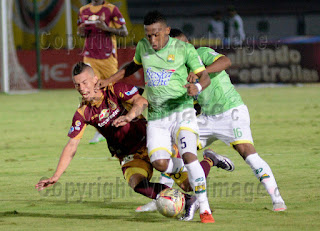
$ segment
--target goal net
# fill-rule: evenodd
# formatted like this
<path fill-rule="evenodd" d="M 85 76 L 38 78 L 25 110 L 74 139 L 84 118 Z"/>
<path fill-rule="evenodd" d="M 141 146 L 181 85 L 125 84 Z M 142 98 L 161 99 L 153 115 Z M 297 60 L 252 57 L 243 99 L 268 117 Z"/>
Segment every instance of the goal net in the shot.
<path fill-rule="evenodd" d="M 28 81 L 30 78 L 24 69 L 20 64 L 18 58 L 14 40 L 14 36 L 12 24 L 13 20 L 13 6 L 14 0 L 2 0 L 1 3 L 0 17 L 1 19 L 1 58 L 0 72 L 1 74 L 0 79 L 1 91 L 12 94 L 25 93 L 36 91 L 35 90 Z"/>

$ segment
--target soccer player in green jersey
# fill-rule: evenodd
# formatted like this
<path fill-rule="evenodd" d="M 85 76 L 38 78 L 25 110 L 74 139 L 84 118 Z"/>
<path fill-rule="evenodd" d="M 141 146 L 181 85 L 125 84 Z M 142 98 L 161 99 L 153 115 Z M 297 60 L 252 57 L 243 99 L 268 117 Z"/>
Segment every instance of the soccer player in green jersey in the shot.
<path fill-rule="evenodd" d="M 197 145 L 198 127 L 194 109 L 193 108 L 193 96 L 198 94 L 210 84 L 210 79 L 201 60 L 194 47 L 190 44 L 182 42 L 169 36 L 170 30 L 163 15 L 156 11 L 148 13 L 144 18 L 144 25 L 146 38 L 140 40 L 137 46 L 134 60 L 107 80 L 100 80 L 100 87 L 104 86 L 111 82 L 115 82 L 134 73 L 143 66 L 145 81 L 145 87 L 149 104 L 148 111 L 147 144 L 150 160 L 154 168 L 163 173 L 175 173 L 186 167 L 189 181 L 199 201 L 201 222 L 206 223 L 214 223 L 207 197 L 205 175 L 197 158 Z M 187 83 L 188 71 L 189 69 L 199 77 L 199 83 L 193 84 Z M 172 146 L 173 142 L 177 144 L 182 159 L 172 157 Z"/>
<path fill-rule="evenodd" d="M 250 117 L 247 107 L 243 102 L 241 97 L 232 84 L 228 75 L 225 70 L 231 65 L 231 61 L 227 57 L 216 52 L 212 49 L 207 47 L 199 47 L 197 51 L 202 60 L 211 79 L 211 84 L 197 96 L 197 100 L 201 107 L 202 113 L 198 118 L 200 141 L 202 147 L 208 146 L 213 142 L 218 139 L 229 145 L 235 149 L 252 169 L 258 180 L 262 183 L 272 199 L 274 211 L 282 211 L 286 210 L 286 205 L 280 194 L 275 178 L 270 167 L 258 154 L 253 144 L 250 126 Z M 171 36 L 186 42 L 188 41 L 185 35 L 179 29 L 172 29 L 170 35 Z M 192 72 L 187 79 L 196 79 L 197 77 Z M 211 152 L 209 149 L 203 152 Z"/>

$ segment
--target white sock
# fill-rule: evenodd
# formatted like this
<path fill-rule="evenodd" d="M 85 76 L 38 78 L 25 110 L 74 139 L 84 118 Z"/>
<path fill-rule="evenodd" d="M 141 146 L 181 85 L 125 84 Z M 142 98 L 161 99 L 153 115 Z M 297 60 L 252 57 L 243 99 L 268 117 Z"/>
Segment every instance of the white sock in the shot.
<path fill-rule="evenodd" d="M 159 183 L 164 184 L 171 188 L 173 186 L 174 180 L 168 176 L 167 176 L 162 173 L 161 173 L 159 181 Z"/>
<path fill-rule="evenodd" d="M 209 205 L 207 196 L 206 185 L 206 181 L 204 172 L 198 160 L 188 164 L 184 164 L 188 172 L 188 175 L 189 181 L 198 200 L 200 204 L 200 214 L 205 213 L 203 212 L 207 211 L 211 214 L 210 206 Z"/>
<path fill-rule="evenodd" d="M 250 166 L 258 180 L 261 182 L 269 194 L 271 198 L 273 203 L 284 203 L 284 202 L 281 196 L 275 179 L 271 169 L 267 163 L 257 154 L 259 153 L 255 153 L 250 155 L 245 159 L 246 163 Z"/>

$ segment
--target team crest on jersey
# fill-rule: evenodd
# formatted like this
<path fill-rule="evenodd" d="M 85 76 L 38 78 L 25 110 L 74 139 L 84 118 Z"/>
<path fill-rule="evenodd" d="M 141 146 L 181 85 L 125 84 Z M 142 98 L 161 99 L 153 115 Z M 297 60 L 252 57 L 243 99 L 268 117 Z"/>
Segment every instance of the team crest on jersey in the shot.
<path fill-rule="evenodd" d="M 125 92 L 125 95 L 130 96 L 137 92 L 138 90 L 138 88 L 134 87 L 129 91 Z"/>
<path fill-rule="evenodd" d="M 81 126 L 81 124 L 80 120 L 78 120 L 75 122 L 75 126 L 79 126 L 77 127 Z"/>
<path fill-rule="evenodd" d="M 112 101 L 113 100 L 108 99 L 108 103 L 111 109 L 111 110 L 115 110 L 117 108 L 117 104 Z"/>
<path fill-rule="evenodd" d="M 103 119 L 108 117 L 110 113 L 110 109 L 103 109 L 99 115 L 99 121 L 101 121 Z"/>
<path fill-rule="evenodd" d="M 174 62 L 175 58 L 175 55 L 171 54 L 169 54 L 167 58 L 167 62 Z"/>

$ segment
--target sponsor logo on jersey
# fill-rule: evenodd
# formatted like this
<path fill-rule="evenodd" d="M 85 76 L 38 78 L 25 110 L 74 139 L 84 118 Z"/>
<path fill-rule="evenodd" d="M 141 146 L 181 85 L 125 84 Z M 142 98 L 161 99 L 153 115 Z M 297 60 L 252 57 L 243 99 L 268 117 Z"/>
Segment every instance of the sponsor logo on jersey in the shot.
<path fill-rule="evenodd" d="M 79 126 L 77 127 L 81 126 L 81 124 L 80 120 L 78 120 L 75 122 L 75 126 Z"/>
<path fill-rule="evenodd" d="M 75 126 L 75 130 L 80 131 L 80 127 L 77 126 L 76 128 Z"/>
<path fill-rule="evenodd" d="M 147 82 L 148 86 L 152 87 L 159 86 L 164 86 L 168 85 L 171 77 L 175 70 L 164 70 L 157 72 L 151 70 L 151 68 L 148 68 L 146 71 L 147 76 L 148 80 Z"/>
<path fill-rule="evenodd" d="M 112 111 L 113 109 L 113 111 L 117 108 L 117 104 L 112 101 L 113 100 L 108 99 L 108 103 Z"/>
<path fill-rule="evenodd" d="M 137 92 L 138 90 L 138 88 L 134 87 L 129 91 L 125 92 L 125 95 L 130 96 Z"/>
<path fill-rule="evenodd" d="M 108 123 L 111 119 L 115 118 L 120 111 L 118 107 L 109 117 L 105 119 L 106 120 L 101 123 L 98 123 L 99 128 L 100 127 L 102 127 L 107 124 L 108 124 Z M 110 111 L 109 108 L 108 110 Z"/>
<path fill-rule="evenodd" d="M 91 21 L 95 21 L 99 20 L 99 16 L 97 15 L 92 15 L 87 19 Z"/>
<path fill-rule="evenodd" d="M 171 54 L 169 54 L 167 58 L 167 62 L 174 62 L 175 58 L 175 55 Z"/>
<path fill-rule="evenodd" d="M 103 119 L 108 117 L 110 113 L 110 109 L 103 109 L 99 115 L 99 121 L 101 121 Z"/>
<path fill-rule="evenodd" d="M 74 131 L 74 127 L 72 126 L 71 126 L 69 131 L 68 134 L 70 134 Z"/>
<path fill-rule="evenodd" d="M 216 56 L 220 54 L 214 51 L 208 53 L 212 54 L 210 55 Z"/>
<path fill-rule="evenodd" d="M 125 19 L 123 18 L 119 18 L 119 20 L 121 23 L 125 23 Z"/>
<path fill-rule="evenodd" d="M 201 178 L 198 178 L 194 181 L 197 182 L 205 180 L 202 178 L 204 177 L 199 177 Z"/>

